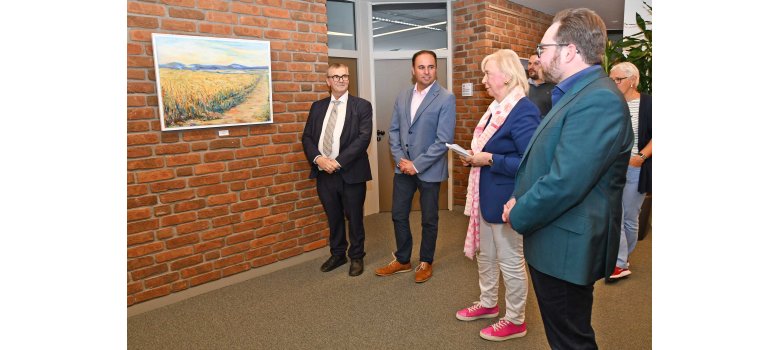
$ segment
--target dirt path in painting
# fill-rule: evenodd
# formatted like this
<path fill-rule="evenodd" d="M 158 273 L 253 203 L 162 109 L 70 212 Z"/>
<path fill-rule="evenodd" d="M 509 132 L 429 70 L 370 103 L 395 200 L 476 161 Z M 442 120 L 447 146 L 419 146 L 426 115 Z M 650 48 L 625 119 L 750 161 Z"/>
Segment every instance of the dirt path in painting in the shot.
<path fill-rule="evenodd" d="M 268 95 L 267 88 L 261 81 L 249 95 L 243 103 L 229 110 L 223 114 L 223 118 L 209 121 L 203 123 L 204 125 L 215 124 L 229 124 L 252 123 L 268 121 L 269 110 L 268 103 Z"/>

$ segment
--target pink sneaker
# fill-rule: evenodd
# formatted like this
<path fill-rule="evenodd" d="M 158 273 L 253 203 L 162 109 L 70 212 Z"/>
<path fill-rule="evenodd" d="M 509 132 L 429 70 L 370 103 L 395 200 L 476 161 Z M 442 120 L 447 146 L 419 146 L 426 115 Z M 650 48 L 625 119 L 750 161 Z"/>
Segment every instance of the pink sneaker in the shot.
<path fill-rule="evenodd" d="M 485 339 L 493 341 L 502 341 L 514 338 L 517 338 L 525 336 L 527 331 L 526 326 L 526 322 L 520 325 L 516 325 L 513 323 L 502 318 L 497 323 L 485 328 L 480 331 L 480 336 Z"/>
<path fill-rule="evenodd" d="M 498 316 L 499 312 L 499 309 L 497 305 L 495 307 L 489 308 L 483 307 L 480 302 L 475 302 L 473 306 L 460 310 L 456 313 L 456 317 L 460 320 L 465 321 L 470 321 L 483 318 L 490 318 Z"/>

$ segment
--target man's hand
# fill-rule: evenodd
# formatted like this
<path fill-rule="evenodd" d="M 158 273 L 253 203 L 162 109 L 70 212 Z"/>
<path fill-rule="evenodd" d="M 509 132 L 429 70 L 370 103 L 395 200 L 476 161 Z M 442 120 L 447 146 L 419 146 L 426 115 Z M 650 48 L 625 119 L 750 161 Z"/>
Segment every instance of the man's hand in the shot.
<path fill-rule="evenodd" d="M 414 175 L 417 173 L 411 160 L 405 159 L 402 158 L 398 165 L 398 166 L 402 173 L 409 175 Z"/>
<path fill-rule="evenodd" d="M 502 215 L 502 220 L 507 223 L 509 223 L 511 228 L 510 215 L 510 213 L 516 202 L 516 200 L 514 197 L 510 197 L 510 198 L 504 205 L 504 207 Z"/>
<path fill-rule="evenodd" d="M 333 159 L 328 158 L 324 156 L 321 156 L 317 158 L 317 164 L 321 169 L 329 174 L 331 174 L 338 170 L 340 167 L 338 163 Z"/>

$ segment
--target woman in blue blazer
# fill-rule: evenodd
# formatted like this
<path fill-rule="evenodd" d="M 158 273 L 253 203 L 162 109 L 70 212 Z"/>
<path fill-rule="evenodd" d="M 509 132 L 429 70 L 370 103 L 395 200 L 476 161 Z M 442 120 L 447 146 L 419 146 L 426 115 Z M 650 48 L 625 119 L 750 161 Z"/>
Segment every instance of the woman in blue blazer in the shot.
<path fill-rule="evenodd" d="M 464 250 L 465 255 L 472 259 L 476 253 L 479 273 L 480 300 L 456 313 L 458 319 L 466 321 L 496 317 L 499 313 L 498 303 L 499 276 L 504 275 L 506 309 L 504 317 L 494 324 L 481 330 L 480 336 L 485 339 L 499 341 L 520 337 L 526 335 L 525 308 L 528 284 L 523 253 L 523 237 L 515 232 L 502 218 L 503 206 L 512 194 L 516 174 L 526 147 L 541 119 L 539 110 L 526 95 L 529 88 L 527 78 L 515 51 L 502 49 L 484 58 L 482 62 L 483 82 L 489 95 L 495 99 L 477 125 L 471 144 L 471 157 L 461 157 L 462 164 L 471 167 L 465 212 L 470 218 Z"/>

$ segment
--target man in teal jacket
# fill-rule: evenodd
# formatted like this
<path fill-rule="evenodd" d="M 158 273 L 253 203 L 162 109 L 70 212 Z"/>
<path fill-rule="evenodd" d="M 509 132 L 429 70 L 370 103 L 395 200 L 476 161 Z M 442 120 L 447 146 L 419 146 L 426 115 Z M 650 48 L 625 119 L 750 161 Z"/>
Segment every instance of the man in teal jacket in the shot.
<path fill-rule="evenodd" d="M 600 65 L 606 38 L 605 25 L 599 16 L 589 9 L 567 9 L 558 13 L 537 47 L 546 81 L 557 84 L 552 92 L 553 106 L 533 135 L 517 173 L 514 193 L 505 206 L 504 217 L 518 233 L 524 235 L 525 258 L 529 266 L 548 341 L 552 349 L 597 349 L 595 334 L 590 322 L 593 299 L 593 283 L 611 273 L 616 263 L 622 214 L 622 191 L 633 139 L 629 113 L 622 95 Z"/>

